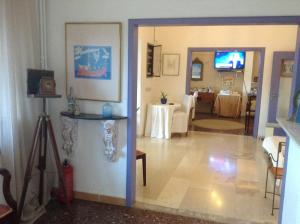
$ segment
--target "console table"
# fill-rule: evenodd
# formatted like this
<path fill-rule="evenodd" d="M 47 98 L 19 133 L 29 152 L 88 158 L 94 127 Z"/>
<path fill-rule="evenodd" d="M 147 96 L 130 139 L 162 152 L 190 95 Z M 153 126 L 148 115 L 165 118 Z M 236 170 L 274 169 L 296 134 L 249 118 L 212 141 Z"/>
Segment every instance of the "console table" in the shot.
<path fill-rule="evenodd" d="M 61 112 L 60 114 L 62 117 L 61 122 L 62 120 L 62 136 L 64 141 L 63 144 L 63 150 L 68 154 L 72 154 L 73 150 L 73 146 L 77 140 L 78 124 L 78 120 L 88 120 L 103 121 L 104 133 L 103 141 L 105 146 L 105 150 L 104 153 L 109 161 L 115 161 L 117 152 L 117 128 L 116 121 L 128 119 L 124 116 L 113 115 L 112 117 L 104 117 L 103 115 L 95 114 L 80 113 L 79 115 L 75 115 L 71 113 L 67 112 Z"/>

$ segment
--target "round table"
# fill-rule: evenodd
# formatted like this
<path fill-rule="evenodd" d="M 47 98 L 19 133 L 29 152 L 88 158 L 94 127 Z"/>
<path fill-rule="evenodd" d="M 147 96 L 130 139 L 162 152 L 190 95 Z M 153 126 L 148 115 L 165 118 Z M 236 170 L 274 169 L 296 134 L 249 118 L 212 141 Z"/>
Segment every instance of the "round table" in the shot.
<path fill-rule="evenodd" d="M 171 136 L 171 131 L 172 119 L 174 111 L 180 108 L 182 106 L 181 105 L 177 103 L 175 104 L 149 104 L 147 110 L 147 114 L 145 130 L 145 136 L 149 136 L 153 138 L 164 138 L 169 139 Z"/>

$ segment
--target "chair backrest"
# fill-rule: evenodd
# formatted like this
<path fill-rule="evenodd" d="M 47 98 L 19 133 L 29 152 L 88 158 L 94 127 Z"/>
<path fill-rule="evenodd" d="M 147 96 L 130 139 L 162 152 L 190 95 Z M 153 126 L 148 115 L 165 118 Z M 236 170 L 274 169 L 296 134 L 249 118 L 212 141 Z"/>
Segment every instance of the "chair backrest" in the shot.
<path fill-rule="evenodd" d="M 193 100 L 193 96 L 189 95 L 185 95 L 183 99 L 183 104 L 182 102 L 183 110 L 185 113 L 189 113 L 192 106 Z"/>

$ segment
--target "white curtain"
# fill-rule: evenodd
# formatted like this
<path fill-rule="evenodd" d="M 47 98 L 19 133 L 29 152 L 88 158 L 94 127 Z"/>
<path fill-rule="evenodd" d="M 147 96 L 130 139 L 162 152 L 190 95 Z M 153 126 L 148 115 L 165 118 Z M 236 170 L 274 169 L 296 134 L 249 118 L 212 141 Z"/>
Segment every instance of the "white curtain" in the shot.
<path fill-rule="evenodd" d="M 37 0 L 0 0 L 0 133 L 1 167 L 7 168 L 12 175 L 11 189 L 13 194 L 18 201 L 23 184 L 23 179 L 27 157 L 31 146 L 32 134 L 41 107 L 41 103 L 39 99 L 29 99 L 26 93 L 27 89 L 26 84 L 27 68 L 39 68 L 40 62 L 39 48 L 38 11 Z"/>

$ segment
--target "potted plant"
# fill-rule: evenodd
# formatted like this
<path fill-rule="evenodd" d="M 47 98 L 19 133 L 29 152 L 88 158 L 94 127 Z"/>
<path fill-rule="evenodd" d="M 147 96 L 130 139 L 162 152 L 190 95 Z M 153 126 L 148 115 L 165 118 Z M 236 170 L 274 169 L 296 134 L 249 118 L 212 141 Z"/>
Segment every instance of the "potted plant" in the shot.
<path fill-rule="evenodd" d="M 166 104 L 167 102 L 167 94 L 162 91 L 161 92 L 161 104 Z"/>

